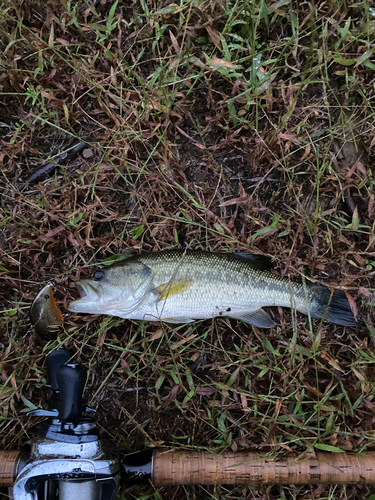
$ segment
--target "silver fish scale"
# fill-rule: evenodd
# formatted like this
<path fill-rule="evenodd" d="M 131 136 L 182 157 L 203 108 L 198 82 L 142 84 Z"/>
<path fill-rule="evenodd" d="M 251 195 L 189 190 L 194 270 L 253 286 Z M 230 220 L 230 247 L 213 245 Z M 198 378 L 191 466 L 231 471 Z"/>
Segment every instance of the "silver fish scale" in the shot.
<path fill-rule="evenodd" d="M 305 292 L 301 284 L 294 284 L 285 279 L 266 271 L 258 269 L 245 259 L 231 254 L 202 253 L 195 251 L 167 251 L 147 254 L 133 259 L 148 266 L 154 275 L 153 284 L 157 287 L 165 285 L 164 299 L 155 301 L 155 293 L 151 294 L 141 305 L 136 314 L 150 314 L 162 319 L 184 317 L 184 318 L 201 319 L 219 316 L 226 316 L 237 317 L 255 310 L 261 307 L 274 305 L 290 307 L 293 300 L 294 307 L 302 312 L 306 312 L 306 305 Z M 181 280 L 186 283 L 187 289 L 179 293 L 167 295 L 174 283 Z"/>

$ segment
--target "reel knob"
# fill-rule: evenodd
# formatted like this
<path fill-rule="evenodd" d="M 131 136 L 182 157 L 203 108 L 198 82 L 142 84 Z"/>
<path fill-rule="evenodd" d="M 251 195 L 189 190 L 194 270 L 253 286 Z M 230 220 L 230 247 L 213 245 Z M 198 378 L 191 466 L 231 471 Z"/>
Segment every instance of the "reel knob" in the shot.
<path fill-rule="evenodd" d="M 83 392 L 87 377 L 87 370 L 83 365 L 80 364 L 76 365 L 62 365 L 57 372 L 57 379 L 60 395 L 59 418 L 62 423 L 75 423 L 80 420 L 85 409 L 82 402 Z"/>

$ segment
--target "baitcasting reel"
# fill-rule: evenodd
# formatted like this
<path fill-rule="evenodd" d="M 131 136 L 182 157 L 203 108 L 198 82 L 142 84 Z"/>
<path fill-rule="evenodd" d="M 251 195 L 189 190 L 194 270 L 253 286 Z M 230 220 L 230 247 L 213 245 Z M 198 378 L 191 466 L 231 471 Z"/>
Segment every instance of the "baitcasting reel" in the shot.
<path fill-rule="evenodd" d="M 100 438 L 94 419 L 91 415 L 96 411 L 83 405 L 82 396 L 87 375 L 85 367 L 80 364 L 67 364 L 73 355 L 67 349 L 63 348 L 52 352 L 47 357 L 50 383 L 53 393 L 51 410 L 33 410 L 27 415 L 49 417 L 48 421 L 35 426 L 30 452 L 18 466 L 19 472 L 13 488 L 14 500 L 111 500 L 115 497 L 120 481 L 120 470 L 122 469 L 122 479 L 128 483 L 132 475 L 140 479 L 149 475 L 151 471 L 151 462 L 145 467 L 134 467 L 120 464 L 117 448 L 112 442 Z M 147 454 L 146 463 L 150 461 L 150 454 Z"/>

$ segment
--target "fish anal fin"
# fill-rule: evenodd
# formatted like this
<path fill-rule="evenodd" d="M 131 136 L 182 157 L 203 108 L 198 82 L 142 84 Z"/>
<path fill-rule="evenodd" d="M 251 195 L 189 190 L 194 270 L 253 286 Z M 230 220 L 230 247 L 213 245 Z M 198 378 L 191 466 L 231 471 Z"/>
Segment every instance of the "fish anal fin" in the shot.
<path fill-rule="evenodd" d="M 238 252 L 233 254 L 235 255 L 235 256 L 246 261 L 253 266 L 261 270 L 268 270 L 273 268 L 271 261 L 271 258 L 263 255 L 253 254 L 248 253 L 244 252 Z"/>
<path fill-rule="evenodd" d="M 271 328 L 275 326 L 274 322 L 262 308 L 256 310 L 248 313 L 240 314 L 236 314 L 236 318 L 253 325 L 262 328 Z"/>
<path fill-rule="evenodd" d="M 177 279 L 170 282 L 165 283 L 157 287 L 155 291 L 159 294 L 159 301 L 164 300 L 168 298 L 182 293 L 188 289 L 193 284 L 193 280 L 183 279 Z"/>
<path fill-rule="evenodd" d="M 196 321 L 192 319 L 187 317 L 178 317 L 172 318 L 174 317 L 170 317 L 168 318 L 161 318 L 161 321 L 168 323 L 181 324 L 192 323 L 190 322 Z"/>

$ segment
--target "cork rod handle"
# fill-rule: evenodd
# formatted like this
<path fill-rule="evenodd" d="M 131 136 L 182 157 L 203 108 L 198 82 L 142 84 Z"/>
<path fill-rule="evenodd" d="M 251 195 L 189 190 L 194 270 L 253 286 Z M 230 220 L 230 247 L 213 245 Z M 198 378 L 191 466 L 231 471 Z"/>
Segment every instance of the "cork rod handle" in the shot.
<path fill-rule="evenodd" d="M 361 457 L 348 453 L 334 453 L 318 452 L 314 458 L 299 460 L 297 455 L 290 455 L 279 460 L 266 457 L 260 454 L 243 452 L 233 453 L 225 453 L 218 455 L 206 452 L 176 451 L 170 450 L 162 451 L 154 451 L 153 457 L 152 480 L 155 486 L 190 484 L 318 484 L 324 483 L 339 484 L 359 483 L 364 484 L 375 484 L 375 452 L 369 452 Z"/>
<path fill-rule="evenodd" d="M 4 451 L 0 451 L 0 486 L 8 487 L 12 486 L 15 480 L 17 475 L 20 462 L 23 452 L 18 450 Z"/>

